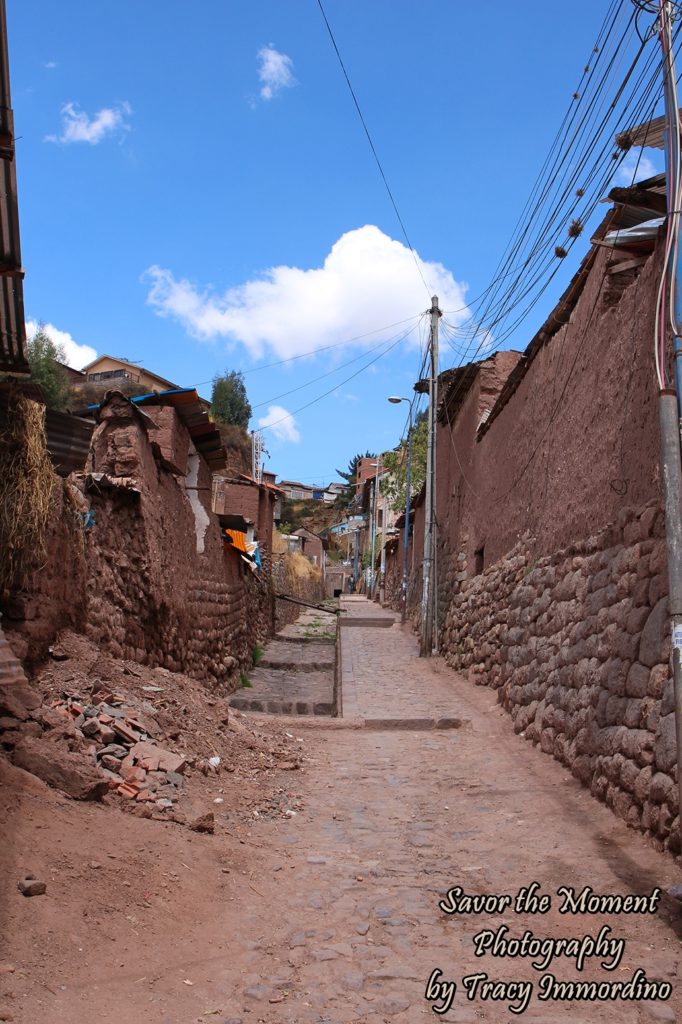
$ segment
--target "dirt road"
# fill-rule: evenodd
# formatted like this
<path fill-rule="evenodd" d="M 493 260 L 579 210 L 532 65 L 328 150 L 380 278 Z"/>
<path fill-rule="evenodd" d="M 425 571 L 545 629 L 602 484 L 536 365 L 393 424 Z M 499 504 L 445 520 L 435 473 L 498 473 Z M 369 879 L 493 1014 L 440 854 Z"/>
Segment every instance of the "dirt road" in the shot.
<path fill-rule="evenodd" d="M 491 692 L 458 678 L 439 662 L 419 661 L 414 638 L 397 624 L 389 628 L 343 628 L 345 712 L 364 719 L 397 719 L 396 728 L 347 729 L 315 723 L 297 727 L 309 760 L 291 787 L 300 809 L 292 816 L 235 820 L 215 836 L 194 835 L 178 828 L 72 804 L 55 796 L 44 813 L 45 799 L 27 794 L 14 838 L 19 856 L 28 859 L 36 825 L 58 830 L 62 840 L 38 870 L 59 866 L 46 896 L 20 900 L 3 962 L 11 960 L 16 972 L 2 975 L 2 1007 L 18 1021 L 118 1024 L 188 1024 L 193 1021 L 401 1024 L 438 1019 L 424 993 L 434 969 L 458 985 L 446 1021 L 606 1023 L 682 1020 L 682 990 L 677 976 L 681 907 L 664 894 L 655 913 L 560 914 L 559 887 L 590 888 L 597 894 L 647 894 L 679 882 L 679 869 L 596 801 L 555 762 L 515 735 Z M 613 942 L 610 953 L 587 956 L 583 972 L 577 971 L 575 944 L 557 948 L 544 973 L 530 965 L 538 957 L 475 955 L 474 935 L 505 926 L 507 939 L 531 930 L 535 936 L 581 940 L 586 935 Z M 673 987 L 668 1001 L 538 1001 L 541 974 L 567 980 L 626 983 L 640 966 L 649 978 Z M 516 913 L 513 904 L 493 913 L 445 913 L 437 906 L 452 886 L 470 894 L 515 894 L 535 881 L 553 902 L 546 914 Z M 468 1000 L 462 978 L 484 972 L 492 979 L 517 983 L 514 989 L 495 987 Z M 413 728 L 415 721 L 447 716 L 461 719 L 460 728 Z M 509 1010 L 527 998 L 527 1009 L 521 1017 Z"/>

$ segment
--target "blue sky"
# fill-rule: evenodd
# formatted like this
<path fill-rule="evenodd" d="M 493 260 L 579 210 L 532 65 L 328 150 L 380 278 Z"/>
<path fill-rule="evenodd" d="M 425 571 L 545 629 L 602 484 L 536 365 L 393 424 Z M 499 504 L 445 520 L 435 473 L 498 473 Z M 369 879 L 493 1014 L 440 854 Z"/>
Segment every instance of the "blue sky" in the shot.
<path fill-rule="evenodd" d="M 379 177 L 315 0 L 202 0 L 191 7 L 178 1 L 7 0 L 27 318 L 48 322 L 77 362 L 94 350 L 135 360 L 183 386 L 197 385 L 207 397 L 216 371 L 243 369 L 255 418 L 266 423 L 267 466 L 287 478 L 327 483 L 357 450 L 389 448 L 402 434 L 405 408 L 387 404 L 388 394 L 409 395 L 420 365 L 418 328 L 371 365 L 366 365 L 418 321 L 429 299 Z M 447 310 L 456 308 L 487 285 L 574 90 L 608 5 L 605 0 L 577 0 L 565 6 L 530 0 L 483 5 L 441 0 L 326 0 L 326 10 L 422 270 Z M 514 338 L 515 347 L 525 347 L 569 279 L 588 244 L 581 239 L 545 297 Z M 324 351 L 263 369 L 269 364 L 320 349 Z M 443 344 L 443 367 L 457 357 Z M 300 408 L 328 390 L 331 394 L 307 409 Z"/>

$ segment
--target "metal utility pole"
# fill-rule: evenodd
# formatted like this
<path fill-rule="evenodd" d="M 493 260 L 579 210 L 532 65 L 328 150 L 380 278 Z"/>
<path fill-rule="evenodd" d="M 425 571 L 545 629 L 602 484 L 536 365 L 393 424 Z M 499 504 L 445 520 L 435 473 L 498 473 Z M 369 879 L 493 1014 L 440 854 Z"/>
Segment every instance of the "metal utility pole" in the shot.
<path fill-rule="evenodd" d="M 379 476 L 380 457 L 377 458 L 375 478 L 372 487 L 372 503 L 371 501 L 372 515 L 371 546 L 371 561 L 369 581 L 369 597 L 373 599 L 375 587 L 375 555 L 377 528 L 377 514 L 378 498 Z"/>
<path fill-rule="evenodd" d="M 406 491 L 404 535 L 403 568 L 401 591 L 401 622 L 405 623 L 406 619 L 409 561 L 408 557 L 409 539 L 409 526 L 411 491 L 412 438 L 412 400 L 397 396 L 391 396 L 387 400 L 394 405 L 403 402 L 407 402 L 409 406 L 409 413 L 408 417 Z"/>
<path fill-rule="evenodd" d="M 385 574 L 386 552 L 387 523 L 388 509 L 387 497 L 384 494 L 382 509 L 382 542 L 381 551 L 380 574 L 380 604 L 383 608 L 385 601 Z"/>
<path fill-rule="evenodd" d="M 354 553 L 353 574 L 354 584 L 356 592 L 359 590 L 358 569 L 359 549 L 359 529 L 357 526 L 354 531 Z"/>
<path fill-rule="evenodd" d="M 680 424 L 682 413 L 682 394 L 680 390 L 679 358 L 680 344 L 677 327 L 682 321 L 682 285 L 676 246 L 663 273 L 669 275 L 668 286 L 674 289 L 674 345 L 678 391 L 662 387 L 659 393 L 659 413 L 661 440 L 661 461 L 664 493 L 669 591 L 668 601 L 671 623 L 678 779 L 678 807 L 680 825 L 682 829 L 682 454 L 680 438 Z M 671 2 L 660 0 L 659 23 L 664 73 L 667 205 L 669 233 L 678 227 L 680 212 L 680 119 L 677 95 L 675 64 L 671 36 Z"/>
<path fill-rule="evenodd" d="M 438 342 L 439 320 L 442 313 L 438 305 L 438 297 L 433 295 L 431 309 L 430 355 L 429 402 L 429 425 L 427 443 L 427 458 L 425 488 L 425 519 L 421 613 L 421 636 L 420 655 L 429 658 L 433 652 L 434 638 L 433 634 L 434 606 L 436 594 L 436 583 L 433 572 L 435 548 L 435 496 L 434 481 L 435 477 L 436 431 L 438 392 Z"/>

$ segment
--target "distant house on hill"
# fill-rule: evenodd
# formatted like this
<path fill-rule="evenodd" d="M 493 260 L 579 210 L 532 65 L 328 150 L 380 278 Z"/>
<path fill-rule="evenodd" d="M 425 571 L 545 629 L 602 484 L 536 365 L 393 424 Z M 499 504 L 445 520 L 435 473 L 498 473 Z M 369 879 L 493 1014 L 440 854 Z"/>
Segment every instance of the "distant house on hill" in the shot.
<path fill-rule="evenodd" d="M 105 354 L 97 358 L 83 368 L 84 383 L 100 385 L 104 388 L 111 389 L 123 383 L 127 383 L 137 385 L 150 393 L 179 389 L 179 385 L 137 364 Z"/>
<path fill-rule="evenodd" d="M 278 485 L 285 495 L 290 500 L 313 500 L 313 496 L 314 488 L 296 481 L 286 480 L 281 480 Z"/>

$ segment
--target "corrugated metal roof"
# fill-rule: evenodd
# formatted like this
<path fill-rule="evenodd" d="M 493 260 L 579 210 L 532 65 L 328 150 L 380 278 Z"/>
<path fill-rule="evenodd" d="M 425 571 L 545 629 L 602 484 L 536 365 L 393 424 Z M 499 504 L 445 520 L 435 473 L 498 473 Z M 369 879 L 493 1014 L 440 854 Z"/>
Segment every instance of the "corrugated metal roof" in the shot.
<path fill-rule="evenodd" d="M 616 136 L 616 141 L 620 144 L 627 142 L 633 147 L 648 147 L 664 149 L 665 116 L 661 116 L 637 126 Z"/>
<path fill-rule="evenodd" d="M 61 476 L 66 477 L 70 473 L 84 468 L 89 449 L 95 421 L 84 419 L 51 409 L 45 408 L 45 433 L 48 453 L 56 471 Z M 17 381 L 0 384 L 0 414 L 6 415 L 9 398 L 14 391 L 42 405 L 46 404 L 43 388 L 31 381 Z"/>
<path fill-rule="evenodd" d="M 239 477 L 250 484 L 260 487 L 262 487 L 277 494 L 284 494 L 284 491 L 279 487 L 269 482 L 263 480 L 259 482 L 254 478 L 248 474 L 240 472 Z"/>
<path fill-rule="evenodd" d="M 48 408 L 45 423 L 48 451 L 58 475 L 65 477 L 70 473 L 84 470 L 95 425 L 93 421 L 80 418 Z"/>
<path fill-rule="evenodd" d="M 5 2 L 0 2 L 0 370 L 25 374 L 30 371 L 27 360 L 23 292 L 23 272 L 21 261 L 15 156 L 14 118 L 11 107 Z"/>

